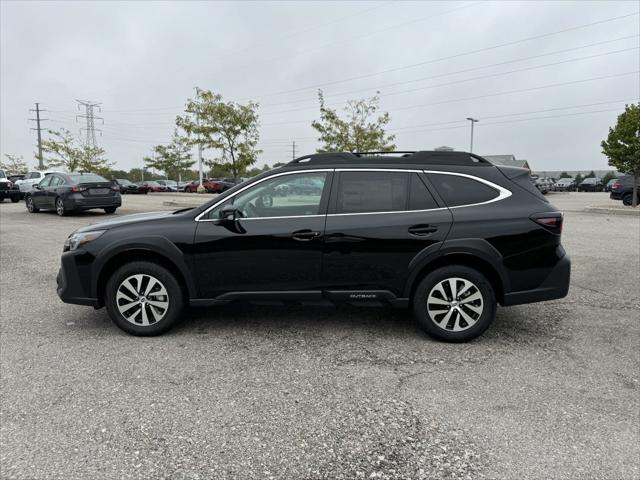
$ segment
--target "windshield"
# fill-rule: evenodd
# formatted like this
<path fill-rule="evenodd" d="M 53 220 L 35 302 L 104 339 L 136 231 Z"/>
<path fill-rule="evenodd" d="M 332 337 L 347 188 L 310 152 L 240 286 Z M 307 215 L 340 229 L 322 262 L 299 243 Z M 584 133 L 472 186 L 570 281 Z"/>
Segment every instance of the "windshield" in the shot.
<path fill-rule="evenodd" d="M 76 184 L 90 183 L 103 182 L 109 182 L 104 178 L 95 174 L 74 174 L 69 176 L 72 182 Z"/>
<path fill-rule="evenodd" d="M 6 178 L 5 172 L 2 170 L 0 170 L 0 178 Z"/>

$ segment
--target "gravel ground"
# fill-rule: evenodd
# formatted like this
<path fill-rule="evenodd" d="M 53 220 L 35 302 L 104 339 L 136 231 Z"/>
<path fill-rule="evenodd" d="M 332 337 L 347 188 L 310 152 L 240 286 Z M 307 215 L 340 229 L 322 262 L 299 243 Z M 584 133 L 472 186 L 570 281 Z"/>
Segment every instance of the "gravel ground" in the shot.
<path fill-rule="evenodd" d="M 61 304 L 55 293 L 55 280 L 63 241 L 74 228 L 106 218 L 101 212 L 61 218 L 49 213 L 29 215 L 22 204 L 0 203 L 0 478 L 39 479 L 83 479 L 164 478 L 179 479 L 232 478 L 351 479 L 356 478 L 495 479 L 639 479 L 640 475 L 640 289 L 640 217 L 582 213 L 584 205 L 607 204 L 606 194 L 553 194 L 551 201 L 566 212 L 563 242 L 574 261 L 570 296 L 559 301 L 499 309 L 497 320 L 482 338 L 464 345 L 444 344 L 429 339 L 415 325 L 408 312 L 393 309 L 229 306 L 190 311 L 179 327 L 160 338 L 133 338 L 112 326 L 104 310 Z M 162 201 L 183 196 L 153 195 L 125 197 L 119 214 L 166 209 Z"/>

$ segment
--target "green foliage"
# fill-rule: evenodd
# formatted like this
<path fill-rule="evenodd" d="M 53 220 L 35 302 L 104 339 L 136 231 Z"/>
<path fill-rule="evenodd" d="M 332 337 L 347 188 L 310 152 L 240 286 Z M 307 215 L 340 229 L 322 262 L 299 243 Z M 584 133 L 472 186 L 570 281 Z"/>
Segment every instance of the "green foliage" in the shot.
<path fill-rule="evenodd" d="M 615 127 L 609 129 L 607 139 L 601 142 L 602 152 L 607 156 L 609 165 L 615 167 L 618 171 L 634 175 L 635 178 L 632 199 L 634 208 L 637 204 L 638 190 L 638 185 L 640 181 L 640 104 L 625 105 L 625 111 L 619 115 Z"/>
<path fill-rule="evenodd" d="M 584 177 L 579 173 L 578 173 L 575 178 L 575 184 L 576 186 L 580 184 L 584 179 Z"/>
<path fill-rule="evenodd" d="M 43 151 L 54 156 L 45 159 L 48 168 L 57 167 L 62 167 L 70 172 L 77 171 L 91 172 L 101 174 L 108 174 L 109 170 L 113 163 L 108 161 L 104 156 L 106 151 L 99 147 L 92 147 L 81 143 L 73 137 L 70 131 L 63 128 L 58 131 L 48 131 L 53 138 L 47 140 L 42 143 Z"/>
<path fill-rule="evenodd" d="M 138 168 L 132 168 L 128 173 L 126 178 L 127 178 L 132 182 L 138 182 L 142 181 L 143 177 L 143 173 L 142 169 Z"/>
<path fill-rule="evenodd" d="M 276 168 L 286 165 L 286 163 L 282 162 L 276 162 L 273 166 L 273 168 Z"/>
<path fill-rule="evenodd" d="M 571 176 L 565 171 L 563 171 L 560 175 L 559 179 L 566 178 L 571 178 Z"/>
<path fill-rule="evenodd" d="M 172 141 L 169 145 L 157 145 L 153 147 L 154 157 L 145 157 L 144 161 L 147 167 L 164 172 L 165 176 L 170 179 L 177 179 L 191 168 L 195 162 L 191 157 L 191 149 L 190 145 L 186 139 L 178 135 L 177 131 L 174 131 L 174 135 Z"/>
<path fill-rule="evenodd" d="M 592 178 L 596 176 L 594 171 L 593 170 L 588 173 L 590 174 L 588 174 L 583 178 Z"/>
<path fill-rule="evenodd" d="M 379 109 L 379 99 L 377 95 L 369 99 L 354 100 L 348 101 L 344 110 L 346 118 L 341 118 L 335 110 L 327 107 L 324 98 L 322 90 L 319 90 L 318 95 L 320 107 L 320 120 L 312 121 L 312 126 L 320 135 L 319 140 L 323 146 L 317 152 L 344 151 L 352 152 L 363 151 L 393 151 L 396 147 L 393 141 L 396 135 L 387 135 L 385 129 L 391 119 L 388 111 L 376 118 L 371 118 Z"/>
<path fill-rule="evenodd" d="M 256 163 L 257 155 L 262 152 L 256 148 L 259 139 L 258 124 L 257 103 L 250 102 L 245 105 L 232 102 L 224 102 L 222 96 L 196 87 L 196 95 L 194 99 L 188 99 L 185 111 L 186 115 L 177 117 L 176 122 L 177 126 L 184 130 L 192 144 L 201 144 L 204 148 L 217 150 L 219 155 L 205 162 L 211 168 L 219 166 L 228 171 L 236 178 L 245 172 L 246 168 Z"/>
<path fill-rule="evenodd" d="M 602 180 L 603 184 L 604 185 L 605 185 L 611 180 L 616 178 L 617 176 L 615 172 L 613 171 L 608 171 L 604 176 Z"/>
<path fill-rule="evenodd" d="M 24 161 L 22 155 L 5 154 L 7 161 L 4 162 L 0 161 L 0 169 L 4 170 L 8 175 L 8 173 L 15 174 L 26 173 L 28 169 L 27 165 Z"/>
<path fill-rule="evenodd" d="M 123 170 L 111 170 L 109 174 L 109 178 L 120 179 L 129 179 L 129 173 Z"/>

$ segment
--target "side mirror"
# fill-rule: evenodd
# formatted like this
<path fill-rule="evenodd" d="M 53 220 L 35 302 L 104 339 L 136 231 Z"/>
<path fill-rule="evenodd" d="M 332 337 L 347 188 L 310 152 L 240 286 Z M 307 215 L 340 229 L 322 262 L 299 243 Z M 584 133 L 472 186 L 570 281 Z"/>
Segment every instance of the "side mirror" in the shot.
<path fill-rule="evenodd" d="M 41 187 L 39 183 L 34 185 L 34 189 L 41 190 L 42 187 Z"/>
<path fill-rule="evenodd" d="M 242 216 L 239 210 L 232 204 L 228 204 L 223 207 L 219 212 L 219 218 L 213 222 L 217 225 L 226 225 L 234 223 Z"/>

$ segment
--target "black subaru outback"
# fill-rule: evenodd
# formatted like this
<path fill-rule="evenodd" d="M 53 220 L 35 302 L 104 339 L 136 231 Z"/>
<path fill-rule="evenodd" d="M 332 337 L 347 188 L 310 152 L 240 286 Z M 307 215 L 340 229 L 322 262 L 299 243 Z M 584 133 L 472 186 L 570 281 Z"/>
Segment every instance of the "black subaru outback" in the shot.
<path fill-rule="evenodd" d="M 527 170 L 494 165 L 479 156 L 462 152 L 423 151 L 387 153 L 330 153 L 305 156 L 234 187 L 198 208 L 127 216 L 76 230 L 66 241 L 58 280 L 58 294 L 64 302 L 107 308 L 111 319 L 122 329 L 134 335 L 156 335 L 168 330 L 180 319 L 184 306 L 213 306 L 235 301 L 317 303 L 387 304 L 410 308 L 421 327 L 434 337 L 449 341 L 465 341 L 477 337 L 492 323 L 498 303 L 505 306 L 562 298 L 569 289 L 570 261 L 560 242 L 563 217 L 533 185 Z M 295 185 L 311 185 L 318 188 L 298 189 Z"/>

